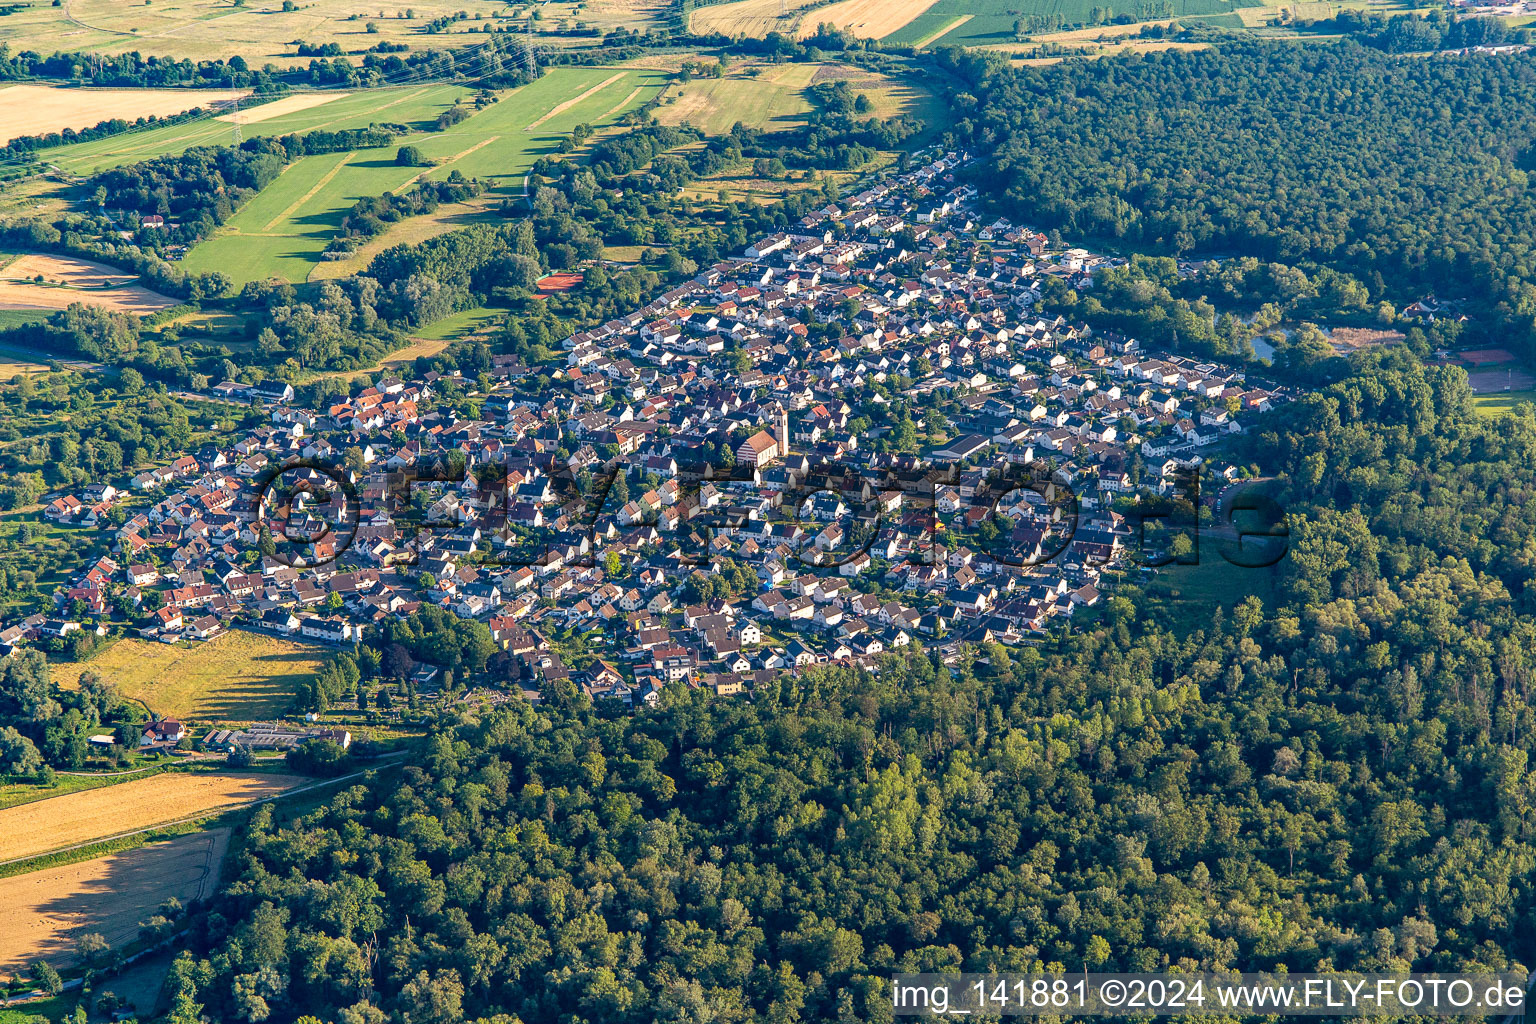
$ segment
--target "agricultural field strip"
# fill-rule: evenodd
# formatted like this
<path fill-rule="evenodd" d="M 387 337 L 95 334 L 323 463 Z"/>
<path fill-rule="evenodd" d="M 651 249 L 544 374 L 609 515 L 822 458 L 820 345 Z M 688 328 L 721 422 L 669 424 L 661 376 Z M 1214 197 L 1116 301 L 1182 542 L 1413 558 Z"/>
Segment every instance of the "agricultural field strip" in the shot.
<path fill-rule="evenodd" d="M 1014 42 L 1014 22 L 1021 17 L 1060 15 L 1068 24 L 1087 24 L 1097 0 L 1033 0 L 1021 5 L 1001 0 L 937 0 L 927 11 L 882 38 L 889 43 L 914 44 L 941 29 L 949 19 L 963 15 L 972 16 L 966 23 L 944 29 L 945 43 L 970 46 L 1005 44 Z M 1241 8 L 1263 6 L 1266 0 L 1173 0 L 1173 16 L 1178 17 L 1217 16 L 1231 14 Z"/>
<path fill-rule="evenodd" d="M 637 86 L 618 104 L 603 115 L 603 119 L 607 120 L 618 115 L 623 112 L 630 103 L 643 92 L 644 86 Z"/>
<path fill-rule="evenodd" d="M 799 27 L 798 35 L 802 38 L 813 35 L 820 24 L 828 23 L 866 38 L 883 38 L 900 30 L 922 15 L 934 4 L 935 0 L 845 0 L 805 16 Z"/>
<path fill-rule="evenodd" d="M 316 194 L 324 188 L 342 169 L 356 155 L 356 151 L 349 151 L 306 192 L 265 225 L 265 230 L 270 231 L 295 213 Z"/>
<path fill-rule="evenodd" d="M 360 198 L 401 190 L 420 177 L 441 178 L 456 168 L 467 176 L 492 179 L 493 184 L 524 172 L 539 155 L 552 149 L 550 137 L 568 131 L 581 121 L 601 121 L 600 113 L 613 108 L 612 92 L 638 73 L 654 88 L 661 85 L 656 73 L 596 68 L 558 70 L 514 91 L 447 131 L 400 137 L 398 143 L 416 145 L 425 156 L 441 161 L 425 171 L 414 169 L 402 180 L 391 159 L 356 160 L 277 225 L 270 224 L 275 213 L 292 203 L 293 192 L 284 180 L 305 181 L 310 173 L 304 161 L 328 160 L 329 156 L 305 157 L 231 218 L 225 229 L 195 248 L 188 256 L 188 268 L 225 270 L 245 279 L 273 275 L 299 281 L 308 277 L 345 211 Z M 234 236 L 269 235 L 289 239 L 291 246 L 283 253 L 238 253 L 231 248 Z M 543 134 L 518 133 L 519 141 L 512 145 L 513 132 L 531 127 L 530 119 L 539 120 L 546 105 L 565 107 L 556 124 L 545 121 Z M 501 146 L 464 145 L 468 139 L 481 144 L 490 134 L 500 137 Z"/>
<path fill-rule="evenodd" d="M 959 15 L 935 32 L 914 43 L 914 48 L 923 48 L 931 45 L 944 36 L 972 19 L 973 15 Z"/>
<path fill-rule="evenodd" d="M 237 113 L 233 112 L 217 115 L 217 120 L 244 125 L 259 123 L 273 118 L 323 105 L 350 96 L 351 92 L 317 93 L 296 94 L 263 104 L 253 109 Z"/>
<path fill-rule="evenodd" d="M 383 765 L 394 762 L 410 753 L 403 751 L 381 757 L 369 768 L 338 777 L 317 780 L 309 784 L 288 788 L 250 800 L 223 801 L 193 813 L 124 831 L 99 836 L 69 845 L 44 849 L 36 849 L 21 856 L 0 860 L 0 867 L 46 856 L 55 855 L 202 820 L 233 809 L 252 807 L 284 798 L 300 795 L 333 785 L 363 777 Z M 8 809 L 0 814 L 0 822 L 4 814 L 17 811 L 35 811 L 52 801 L 39 801 Z M 92 790 L 53 799 L 66 800 L 76 796 L 95 795 L 118 787 L 106 787 L 102 790 Z M 298 778 L 294 776 L 274 776 L 266 778 Z M 126 787 L 134 783 L 122 783 Z"/>
<path fill-rule="evenodd" d="M 232 125 L 214 116 L 187 123 L 145 130 L 133 145 L 123 146 L 123 136 L 70 145 L 45 152 L 45 159 L 67 171 L 84 175 L 158 155 L 177 154 L 197 145 L 222 143 L 232 138 Z M 433 114 L 467 91 L 459 86 L 429 86 L 419 88 L 381 104 L 376 102 L 380 93 L 394 89 L 345 94 L 332 102 L 288 113 L 251 125 L 250 135 L 271 136 L 322 130 L 344 124 L 348 127 L 364 127 L 379 120 L 378 114 L 431 92 L 443 92 L 443 102 L 438 103 L 435 98 L 423 104 L 422 117 Z"/>
<path fill-rule="evenodd" d="M 41 957 L 60 969 L 78 961 L 72 942 L 85 931 L 102 934 L 115 949 L 127 946 L 138 937 L 140 925 L 169 896 L 184 903 L 211 897 L 218 885 L 220 864 L 228 844 L 229 829 L 214 829 L 73 863 L 41 868 L 0 880 L 0 918 L 14 925 L 0 932 L 0 970 L 14 974 Z"/>
<path fill-rule="evenodd" d="M 46 134 L 67 128 L 81 130 L 113 118 L 131 120 L 141 115 L 173 116 L 194 108 L 227 101 L 246 94 L 245 90 L 90 89 L 32 84 L 17 84 L 0 87 L 0 145 L 20 136 Z"/>
<path fill-rule="evenodd" d="M 621 80 L 626 76 L 625 72 L 620 72 L 593 86 L 581 94 L 554 107 L 527 127 L 525 131 L 531 131 L 563 113 L 617 81 Z"/>

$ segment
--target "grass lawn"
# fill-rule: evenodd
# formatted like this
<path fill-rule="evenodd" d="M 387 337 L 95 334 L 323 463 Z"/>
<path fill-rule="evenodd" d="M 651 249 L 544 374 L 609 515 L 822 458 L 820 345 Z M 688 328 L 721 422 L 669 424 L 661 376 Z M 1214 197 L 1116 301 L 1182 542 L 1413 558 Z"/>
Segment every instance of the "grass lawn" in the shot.
<path fill-rule="evenodd" d="M 1503 415 L 1513 411 L 1516 406 L 1525 402 L 1536 402 L 1536 390 L 1524 390 L 1523 391 L 1493 392 L 1473 395 L 1473 405 L 1478 414 L 1485 416 L 1494 416 Z"/>
<path fill-rule="evenodd" d="M 1285 565 L 1283 560 L 1273 568 L 1244 568 L 1232 565 L 1220 556 L 1214 539 L 1203 537 L 1198 565 L 1172 565 L 1161 567 L 1159 573 L 1142 584 L 1146 602 L 1163 608 L 1191 628 L 1207 625 L 1215 608 L 1220 607 L 1229 611 L 1248 596 L 1257 596 L 1270 607 L 1277 601 L 1277 574 Z M 1132 582 L 1137 582 L 1137 574 L 1132 573 Z"/>
<path fill-rule="evenodd" d="M 193 249 L 183 263 L 190 272 L 221 270 L 240 282 L 273 277 L 293 282 L 304 281 L 322 264 L 321 253 L 356 200 L 406 189 L 422 178 L 444 179 L 453 171 L 489 181 L 492 195 L 521 195 L 524 177 L 539 157 L 551 152 L 579 123 L 602 124 L 641 104 L 664 83 L 659 70 L 595 68 L 555 68 L 536 81 L 509 92 L 497 102 L 446 131 L 433 131 L 400 137 L 387 147 L 305 157 L 291 164 L 280 177 L 246 205 L 214 236 Z M 403 144 L 415 145 L 435 165 L 429 168 L 395 166 L 395 151 Z M 389 231 L 380 240 L 392 245 Z"/>
<path fill-rule="evenodd" d="M 505 315 L 506 311 L 484 307 L 477 307 L 454 314 L 413 331 L 412 338 L 430 342 L 454 340 L 464 335 L 488 328 L 498 319 Z M 398 359 L 408 354 L 413 360 L 417 355 L 430 353 L 414 353 L 408 348 L 391 354 L 390 359 Z"/>
<path fill-rule="evenodd" d="M 185 646 L 173 646 L 136 639 L 123 639 L 83 663 L 56 663 L 52 669 L 55 680 L 66 687 L 74 684 L 82 671 L 90 668 L 117 686 L 127 698 L 144 701 L 155 713 L 203 722 L 244 722 L 276 716 L 290 706 L 296 683 L 316 673 L 330 653 L 322 648 L 235 630 L 212 641 Z"/>

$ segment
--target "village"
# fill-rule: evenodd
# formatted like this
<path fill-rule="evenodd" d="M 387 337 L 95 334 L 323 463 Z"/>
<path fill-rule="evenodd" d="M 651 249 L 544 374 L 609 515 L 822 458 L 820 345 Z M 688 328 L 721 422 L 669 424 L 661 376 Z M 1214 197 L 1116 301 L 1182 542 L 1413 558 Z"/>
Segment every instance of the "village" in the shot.
<path fill-rule="evenodd" d="M 1116 262 L 976 212 L 974 190 L 955 181 L 964 153 L 944 153 L 806 217 L 619 319 L 562 340 L 563 365 L 528 366 L 501 352 L 478 378 L 382 376 L 327 408 L 302 408 L 285 382 L 216 384 L 207 396 L 263 408 L 267 424 L 228 446 L 209 445 L 130 479 L 52 498 L 44 513 L 53 522 L 112 532 L 112 550 L 55 594 L 56 612 L 6 624 L 0 642 L 8 647 L 85 630 L 107 631 L 112 608 L 128 603 L 138 635 L 167 643 L 198 642 L 238 628 L 347 650 L 378 624 L 430 605 L 483 622 L 518 668 L 513 686 L 461 679 L 480 698 L 501 699 L 517 688 L 534 700 L 551 681 L 569 679 L 591 696 L 634 704 L 679 681 L 723 695 L 743 693 L 783 672 L 836 661 L 876 668 L 878 655 L 917 641 L 951 655 L 964 643 L 1026 643 L 1103 600 L 1108 575 L 1124 571 L 1141 541 L 1126 510 L 1140 499 L 1180 498 L 1194 474 L 1209 494 L 1240 477 L 1220 445 L 1294 393 L 1249 385 L 1241 369 L 1143 350 L 1137 339 L 1093 331 L 1041 306 L 1041 283 L 1051 276 L 1088 290 L 1096 271 Z M 568 666 L 550 636 L 578 631 L 597 656 Z M 923 445 L 910 418 L 892 420 L 895 400 L 922 412 Z M 127 497 L 136 505 L 119 526 L 106 513 Z M 430 694 L 435 671 L 421 665 L 416 683 Z"/>

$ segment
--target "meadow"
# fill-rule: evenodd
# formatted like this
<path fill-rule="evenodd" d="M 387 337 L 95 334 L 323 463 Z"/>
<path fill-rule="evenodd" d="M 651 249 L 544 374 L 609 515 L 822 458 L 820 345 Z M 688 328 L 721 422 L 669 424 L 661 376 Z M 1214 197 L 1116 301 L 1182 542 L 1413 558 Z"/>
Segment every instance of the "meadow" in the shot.
<path fill-rule="evenodd" d="M 1111 0 L 938 0 L 933 5 L 897 30 L 884 37 L 883 42 L 900 45 L 931 45 L 938 40 L 947 45 L 974 46 L 1009 44 L 1015 42 L 1014 21 L 1035 16 L 1060 16 L 1066 24 L 1087 24 L 1095 7 L 1109 7 L 1116 13 L 1136 13 L 1137 5 L 1133 3 L 1116 4 Z M 1243 8 L 1262 6 L 1261 0 L 1172 0 L 1174 17 L 1219 17 L 1230 15 Z"/>
<path fill-rule="evenodd" d="M 233 629 L 217 639 L 183 647 L 135 639 L 120 640 L 83 663 L 53 663 L 53 678 L 63 686 L 73 686 L 81 673 L 89 668 L 117 686 L 126 698 L 144 702 L 154 713 L 203 722 L 243 722 L 276 716 L 291 704 L 296 684 L 317 672 L 328 652 L 322 648 Z"/>
<path fill-rule="evenodd" d="M 886 117 L 909 115 L 925 120 L 930 127 L 908 143 L 918 146 L 941 131 L 946 113 L 941 100 L 914 78 L 892 76 L 836 62 L 771 65 L 737 65 L 722 79 L 705 79 L 674 86 L 666 101 L 656 109 L 656 119 L 669 124 L 687 122 L 712 132 L 727 132 L 738 120 L 749 127 L 770 131 L 788 129 L 802 124 L 810 106 L 803 92 L 808 85 L 839 79 L 872 101 L 871 116 Z M 687 186 L 681 194 L 687 199 L 706 202 L 714 200 L 723 192 L 731 201 L 774 202 L 790 192 L 816 187 L 829 178 L 846 187 L 871 167 L 858 171 L 793 171 L 780 178 L 757 178 L 749 163 L 705 177 Z M 882 154 L 873 166 L 894 162 L 894 154 Z M 637 259 L 639 250 L 620 258 Z M 758 78 L 750 74 L 754 66 L 760 69 Z"/>
<path fill-rule="evenodd" d="M 1519 390 L 1504 392 L 1493 392 L 1474 395 L 1472 401 L 1474 409 L 1482 416 L 1498 416 L 1512 414 L 1524 403 L 1536 403 L 1536 390 Z"/>
<path fill-rule="evenodd" d="M 491 192 L 476 203 L 482 209 L 506 196 L 521 196 L 524 178 L 539 157 L 555 151 L 558 143 L 580 123 L 602 125 L 637 107 L 664 86 L 664 73 L 647 68 L 556 68 L 445 131 L 431 130 L 401 137 L 385 148 L 304 157 L 290 165 L 274 183 L 241 209 L 217 234 L 194 248 L 183 261 L 190 272 L 220 270 L 239 282 L 272 277 L 292 282 L 328 276 L 320 255 L 357 199 L 405 190 L 420 179 L 444 179 L 453 171 L 489 182 Z M 395 155 L 399 145 L 414 145 L 433 165 L 429 168 L 396 166 Z M 405 221 L 370 243 L 375 252 L 395 242 L 394 234 L 416 233 L 419 226 Z M 315 117 L 323 106 L 251 126 L 260 129 L 292 117 Z M 443 230 L 454 228 L 453 211 L 439 211 Z M 389 114 L 375 120 L 394 120 Z"/>

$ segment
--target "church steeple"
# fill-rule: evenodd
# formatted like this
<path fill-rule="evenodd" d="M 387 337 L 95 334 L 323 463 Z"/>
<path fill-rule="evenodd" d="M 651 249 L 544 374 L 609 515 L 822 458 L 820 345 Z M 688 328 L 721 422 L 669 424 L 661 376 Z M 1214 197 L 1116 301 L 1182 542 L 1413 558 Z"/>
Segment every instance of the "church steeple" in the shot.
<path fill-rule="evenodd" d="M 780 458 L 788 457 L 789 452 L 789 430 L 787 410 L 780 404 L 776 424 L 776 440 Z"/>

